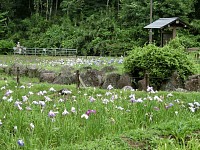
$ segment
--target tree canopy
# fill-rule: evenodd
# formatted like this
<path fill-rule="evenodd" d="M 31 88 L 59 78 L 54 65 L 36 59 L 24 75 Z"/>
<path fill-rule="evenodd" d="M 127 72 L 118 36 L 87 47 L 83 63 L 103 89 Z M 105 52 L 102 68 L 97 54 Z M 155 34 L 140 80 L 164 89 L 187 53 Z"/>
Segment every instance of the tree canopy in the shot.
<path fill-rule="evenodd" d="M 27 47 L 54 47 L 77 48 L 79 53 L 79 54 L 96 55 L 101 55 L 105 54 L 110 55 L 120 55 L 136 46 L 141 46 L 148 42 L 148 31 L 143 28 L 145 25 L 149 24 L 150 0 L 89 0 L 17 0 L 13 1 L 9 0 L 0 0 L 0 40 L 13 41 L 14 44 L 20 41 L 21 44 Z M 153 0 L 153 20 L 163 17 L 179 17 L 192 26 L 188 31 L 183 30 L 179 31 L 180 39 L 188 39 L 189 42 L 183 41 L 190 46 L 198 46 L 198 42 L 200 42 L 200 35 L 199 37 L 200 29 L 200 14 L 199 9 L 200 5 L 200 1 L 196 0 Z"/>

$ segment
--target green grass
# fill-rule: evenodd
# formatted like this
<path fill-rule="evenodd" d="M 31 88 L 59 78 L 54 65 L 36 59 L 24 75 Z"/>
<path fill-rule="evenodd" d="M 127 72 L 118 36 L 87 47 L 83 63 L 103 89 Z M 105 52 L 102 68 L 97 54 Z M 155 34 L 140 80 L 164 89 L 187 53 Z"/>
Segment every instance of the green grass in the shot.
<path fill-rule="evenodd" d="M 7 81 L 3 80 L 6 75 L 2 73 L 0 76 L 0 119 L 2 123 L 0 127 L 0 145 L 1 149 L 22 149 L 33 150 L 37 149 L 50 150 L 91 150 L 98 149 L 96 150 L 147 149 L 157 149 L 162 150 L 180 149 L 191 150 L 200 148 L 200 138 L 199 134 L 200 114 L 198 107 L 196 107 L 196 111 L 192 112 L 189 108 L 189 103 L 200 102 L 200 92 L 188 92 L 184 93 L 178 92 L 173 92 L 170 94 L 166 92 L 149 93 L 138 91 L 126 91 L 114 89 L 110 90 L 91 88 L 77 90 L 74 85 L 60 85 L 44 83 L 39 83 L 37 79 L 20 78 L 20 85 L 17 87 L 16 80 L 12 77 L 7 76 Z M 72 93 L 64 96 L 57 93 L 62 89 L 69 89 Z M 89 109 L 97 112 L 90 114 L 88 119 L 80 118 Z M 130 101 L 130 95 L 135 95 L 136 101 L 140 98 L 144 101 L 131 103 Z M 50 118 L 48 114 L 50 110 L 58 112 L 54 118 Z M 39 105 L 33 104 L 33 101 L 37 102 L 46 100 L 45 107 Z M 24 140 L 24 146 L 20 147 L 17 143 L 18 139 Z M 16 105 L 16 101 L 21 102 L 22 111 Z M 70 113 L 67 115 L 61 115 L 65 108 Z M 37 95 L 42 91 L 46 91 L 45 95 Z M 22 96 L 27 96 L 28 100 L 24 102 Z M 6 96 L 5 94 L 9 90 L 14 91 Z M 34 124 L 35 128 L 31 130 L 30 123 Z M 76 109 L 75 113 L 71 112 L 72 106 Z M 48 90 L 53 87 L 56 91 L 54 92 Z M 96 100 L 92 102 L 90 100 L 91 96 Z M 33 110 L 25 110 L 28 106 Z M 17 130 L 14 130 L 14 126 L 17 126 Z M 32 96 L 29 92 L 33 92 Z M 64 100 L 61 103 L 60 99 Z M 12 101 L 10 100 L 12 96 Z"/>

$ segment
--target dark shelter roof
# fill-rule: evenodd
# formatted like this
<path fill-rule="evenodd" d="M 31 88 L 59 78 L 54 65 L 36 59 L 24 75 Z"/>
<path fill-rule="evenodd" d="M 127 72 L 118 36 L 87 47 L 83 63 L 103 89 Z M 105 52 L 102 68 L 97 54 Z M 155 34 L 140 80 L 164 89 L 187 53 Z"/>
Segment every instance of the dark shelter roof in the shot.
<path fill-rule="evenodd" d="M 169 26 L 174 25 L 180 27 L 186 27 L 187 25 L 177 17 L 172 17 L 174 18 L 160 18 L 152 23 L 144 27 L 144 28 L 151 29 L 155 28 L 158 29 L 162 29 Z"/>

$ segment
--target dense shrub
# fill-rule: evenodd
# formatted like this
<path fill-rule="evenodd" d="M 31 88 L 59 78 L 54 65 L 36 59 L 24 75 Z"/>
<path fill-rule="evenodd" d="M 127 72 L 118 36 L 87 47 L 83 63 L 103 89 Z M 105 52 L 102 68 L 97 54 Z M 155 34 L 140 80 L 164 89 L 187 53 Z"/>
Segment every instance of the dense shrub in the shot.
<path fill-rule="evenodd" d="M 6 54 L 11 53 L 12 49 L 15 45 L 13 41 L 4 40 L 0 40 L 0 54 Z"/>
<path fill-rule="evenodd" d="M 184 47 L 180 44 L 179 39 L 174 39 L 176 40 L 173 40 L 167 45 L 162 48 L 156 46 L 152 44 L 147 45 L 143 47 L 144 48 L 138 47 L 136 48 L 131 51 L 127 58 L 125 58 L 124 65 L 125 71 L 131 74 L 135 77 L 144 77 L 144 74 L 146 70 L 150 75 L 150 81 L 153 86 L 158 89 L 159 89 L 160 85 L 170 77 L 174 71 L 177 71 L 182 81 L 183 81 L 190 75 L 194 73 L 194 66 L 192 62 L 187 58 Z"/>
<path fill-rule="evenodd" d="M 179 38 L 182 45 L 184 45 L 184 47 L 189 48 L 196 47 L 200 47 L 200 35 L 193 35 L 186 32 L 182 32 L 184 33 L 181 33 Z"/>

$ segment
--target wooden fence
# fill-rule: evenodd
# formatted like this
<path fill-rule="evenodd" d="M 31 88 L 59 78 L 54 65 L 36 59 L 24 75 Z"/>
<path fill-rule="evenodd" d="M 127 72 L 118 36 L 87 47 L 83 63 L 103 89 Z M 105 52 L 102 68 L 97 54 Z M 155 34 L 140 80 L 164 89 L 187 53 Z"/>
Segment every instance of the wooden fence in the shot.
<path fill-rule="evenodd" d="M 14 47 L 13 50 L 14 50 L 14 54 L 29 55 L 41 55 L 56 56 L 68 56 L 77 55 L 77 49 L 73 49 L 61 48 L 31 48 L 19 47 L 21 48 L 17 47 Z"/>

